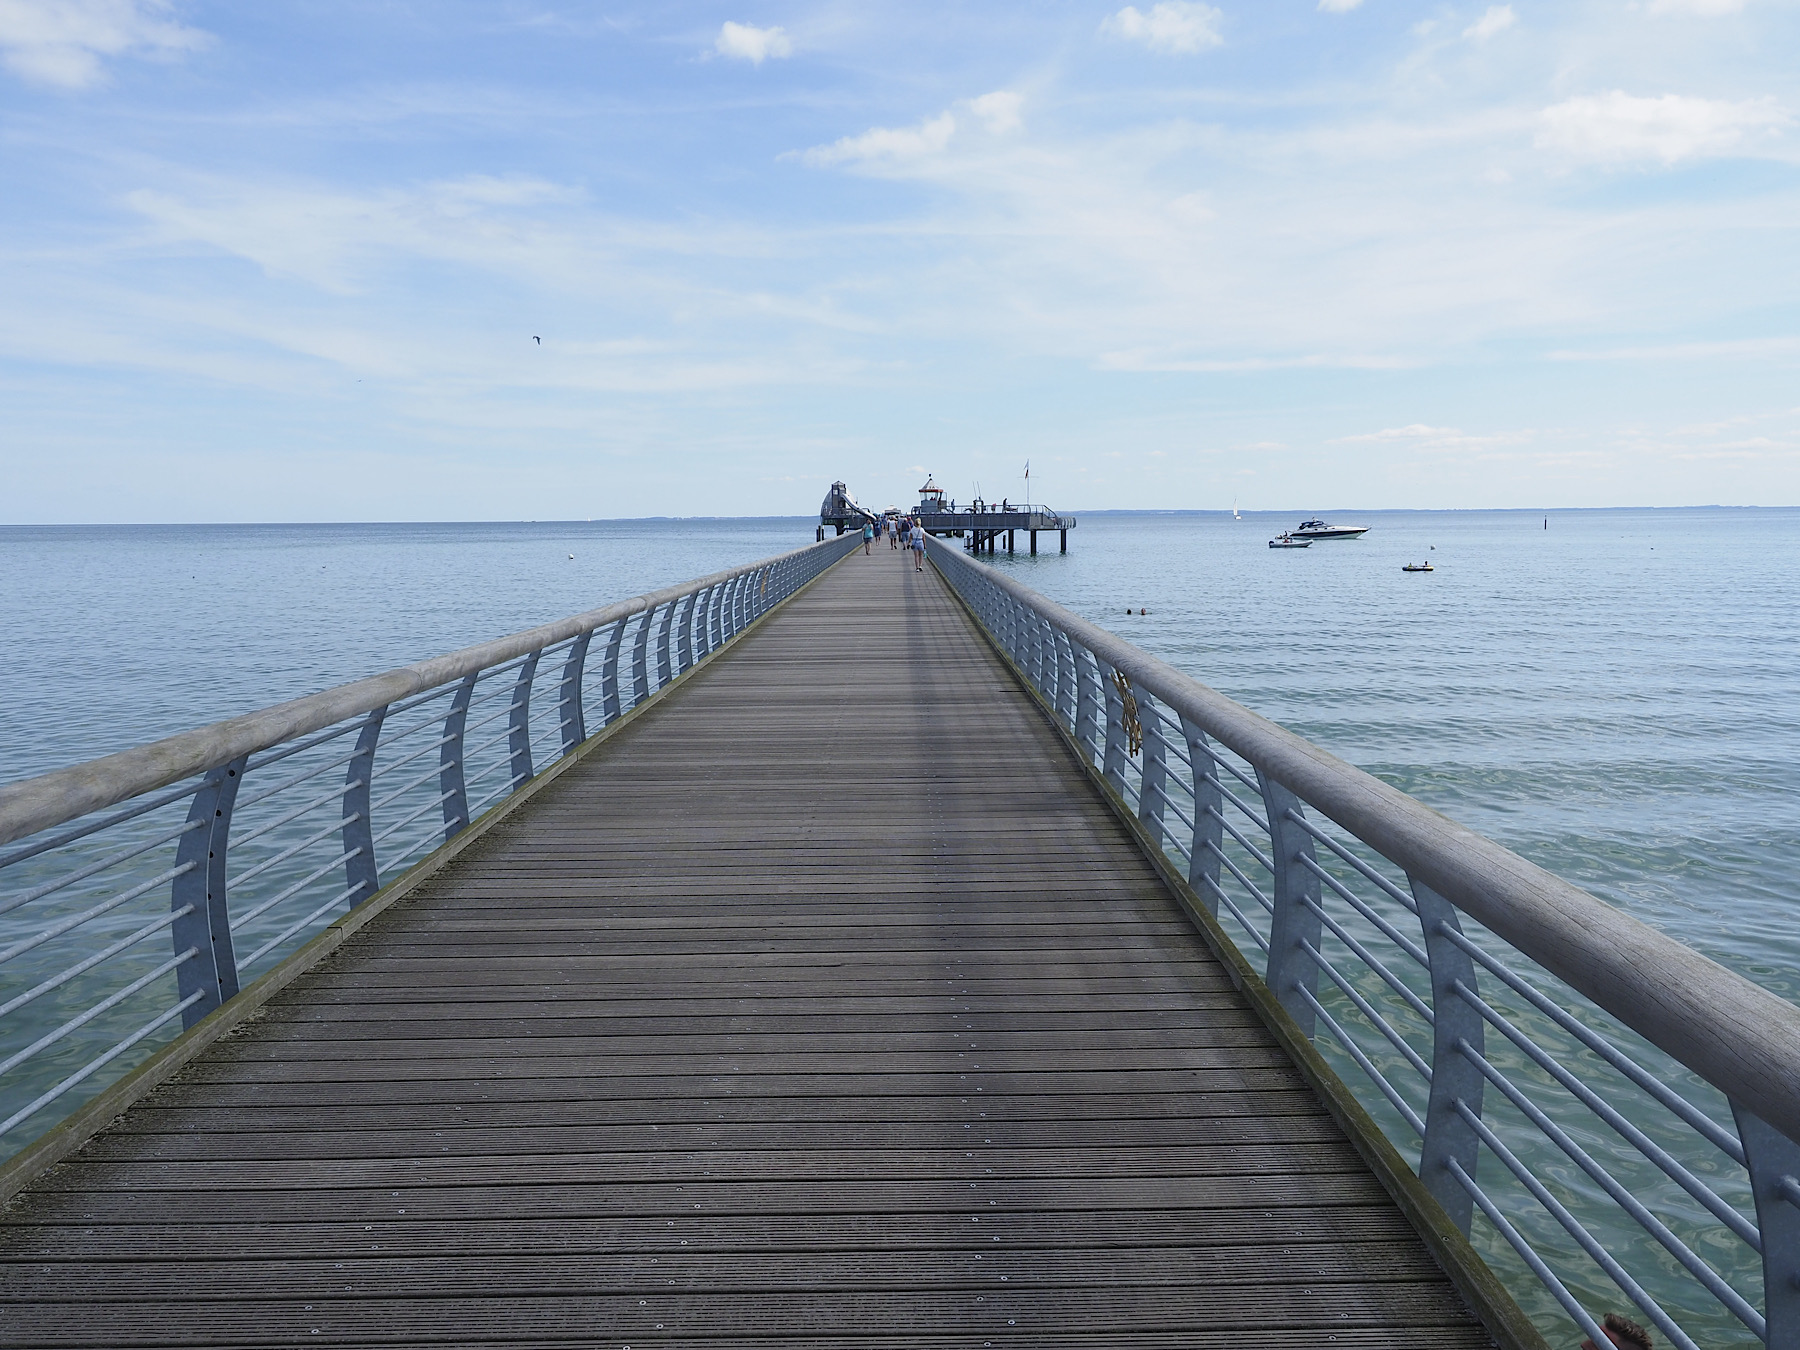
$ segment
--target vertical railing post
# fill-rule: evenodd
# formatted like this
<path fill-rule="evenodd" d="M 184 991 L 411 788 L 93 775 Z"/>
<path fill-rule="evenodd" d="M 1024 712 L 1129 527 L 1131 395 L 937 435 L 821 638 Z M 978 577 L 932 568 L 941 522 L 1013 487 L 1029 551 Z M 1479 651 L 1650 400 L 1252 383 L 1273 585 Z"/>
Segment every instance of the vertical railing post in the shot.
<path fill-rule="evenodd" d="M 1077 706 L 1075 736 L 1083 754 L 1091 760 L 1095 757 L 1094 745 L 1103 694 L 1097 659 L 1085 646 L 1075 653 Z"/>
<path fill-rule="evenodd" d="M 694 665 L 694 614 L 701 592 L 691 592 L 684 598 L 682 616 L 678 624 L 678 634 L 676 658 L 679 673 L 684 673 Z"/>
<path fill-rule="evenodd" d="M 1223 798 L 1219 783 L 1220 768 L 1204 731 L 1184 716 L 1181 724 L 1191 766 L 1194 813 L 1194 827 L 1187 879 L 1209 913 L 1217 917 L 1223 840 Z"/>
<path fill-rule="evenodd" d="M 1764 1285 L 1765 1344 L 1768 1350 L 1800 1350 L 1800 1145 L 1733 1101 L 1732 1107 L 1750 1178 L 1761 1241 Z"/>
<path fill-rule="evenodd" d="M 709 601 L 707 650 L 709 654 L 724 644 L 725 607 L 730 581 L 714 585 Z"/>
<path fill-rule="evenodd" d="M 601 675 L 602 711 L 603 718 L 602 725 L 608 725 L 622 716 L 622 706 L 620 684 L 620 659 L 622 642 L 630 615 L 616 621 L 611 627 L 604 653 Z"/>
<path fill-rule="evenodd" d="M 648 663 L 649 643 L 654 624 L 655 610 L 649 609 L 640 614 L 638 627 L 633 642 L 631 664 L 632 695 L 634 708 L 646 700 L 649 694 L 649 667 Z"/>
<path fill-rule="evenodd" d="M 680 601 L 670 601 L 663 609 L 657 636 L 657 679 L 659 688 L 668 684 L 673 679 L 671 644 L 672 628 Z"/>
<path fill-rule="evenodd" d="M 347 768 L 342 803 L 342 836 L 348 904 L 352 909 L 379 889 L 378 869 L 373 838 L 371 800 L 374 759 L 387 709 L 384 705 L 371 711 L 366 717 Z"/>
<path fill-rule="evenodd" d="M 224 1001 L 237 995 L 239 984 L 230 929 L 227 887 L 227 846 L 235 801 L 246 768 L 246 755 L 207 773 L 191 804 L 187 822 L 192 828 L 180 838 L 176 863 L 189 869 L 174 878 L 171 888 L 171 910 L 181 915 L 171 925 L 173 949 L 177 955 L 194 948 L 198 955 L 176 967 L 178 995 L 182 1000 L 198 992 L 203 998 L 183 1010 L 183 1027 L 192 1027 Z"/>
<path fill-rule="evenodd" d="M 708 615 L 710 610 L 710 586 L 694 593 L 688 621 L 688 636 L 691 663 L 697 663 L 705 658 L 709 651 Z"/>
<path fill-rule="evenodd" d="M 1059 633 L 1058 650 L 1059 671 L 1057 712 L 1064 725 L 1073 731 L 1078 717 L 1078 691 L 1076 685 L 1076 665 L 1073 639 L 1065 633 Z"/>
<path fill-rule="evenodd" d="M 1165 841 L 1166 776 L 1166 746 L 1163 717 L 1149 694 L 1141 691 L 1137 695 L 1140 722 L 1142 727 L 1142 756 L 1138 816 L 1155 846 L 1161 850 Z"/>
<path fill-rule="evenodd" d="M 1125 789 L 1125 771 L 1127 760 L 1124 692 L 1120 687 L 1114 671 L 1110 666 L 1102 667 L 1106 716 L 1102 769 L 1105 778 L 1122 797 Z"/>
<path fill-rule="evenodd" d="M 1291 818 L 1303 815 L 1303 806 L 1298 797 L 1258 768 L 1258 778 L 1270 828 L 1272 857 L 1274 865 L 1271 932 L 1265 983 L 1310 1039 L 1315 1025 L 1315 1012 L 1302 992 L 1317 993 L 1318 967 L 1306 944 L 1317 950 L 1321 941 L 1322 925 L 1319 911 L 1320 883 L 1300 859 L 1313 859 L 1312 837 Z"/>
<path fill-rule="evenodd" d="M 516 790 L 533 777 L 530 728 L 530 697 L 535 674 L 541 655 L 541 649 L 528 655 L 521 666 L 513 691 L 509 717 L 509 747 L 512 789 Z"/>
<path fill-rule="evenodd" d="M 566 756 L 586 740 L 585 719 L 582 690 L 586 655 L 594 632 L 590 630 L 578 635 L 572 642 L 565 660 L 559 688 L 559 719 L 562 749 Z"/>
<path fill-rule="evenodd" d="M 480 672 L 472 672 L 459 683 L 445 718 L 443 739 L 440 749 L 440 766 L 439 785 L 443 800 L 444 836 L 446 843 L 469 824 L 469 805 L 467 797 L 464 757 L 466 716 Z"/>
<path fill-rule="evenodd" d="M 1486 1077 L 1462 1047 L 1485 1054 L 1485 1020 L 1475 1007 L 1457 991 L 1459 985 L 1472 994 L 1478 992 L 1477 975 L 1472 956 L 1449 935 L 1462 933 L 1455 906 L 1416 878 L 1409 877 L 1423 931 L 1432 989 L 1433 1031 L 1432 1072 L 1419 1171 L 1422 1182 L 1465 1236 L 1469 1233 L 1474 1201 L 1449 1164 L 1454 1161 L 1470 1179 L 1476 1175 L 1481 1139 L 1458 1108 L 1460 1104 L 1477 1117 L 1481 1116 Z"/>

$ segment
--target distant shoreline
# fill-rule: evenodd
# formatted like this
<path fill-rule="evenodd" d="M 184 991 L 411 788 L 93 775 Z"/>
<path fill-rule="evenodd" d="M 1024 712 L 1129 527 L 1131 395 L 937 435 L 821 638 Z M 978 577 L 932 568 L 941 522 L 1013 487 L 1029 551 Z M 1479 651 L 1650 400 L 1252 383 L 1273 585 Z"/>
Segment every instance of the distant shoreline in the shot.
<path fill-rule="evenodd" d="M 283 529 L 320 528 L 349 529 L 383 528 L 504 527 L 536 526 L 562 528 L 596 525 L 726 522 L 735 523 L 789 521 L 816 523 L 816 513 L 801 514 L 597 517 L 556 520 L 413 520 L 131 522 L 81 521 L 0 523 L 0 531 L 39 531 L 81 529 L 153 530 L 162 529 Z M 1413 508 L 1334 506 L 1330 507 L 1304 506 L 1239 509 L 1242 517 L 1361 515 L 1587 515 L 1605 513 L 1670 513 L 1696 511 L 1783 512 L 1800 510 L 1800 504 L 1776 505 L 1693 504 L 1677 506 L 1535 507 L 1455 507 Z M 1083 517 L 1232 517 L 1232 508 L 1093 508 L 1059 502 L 1060 508 Z"/>

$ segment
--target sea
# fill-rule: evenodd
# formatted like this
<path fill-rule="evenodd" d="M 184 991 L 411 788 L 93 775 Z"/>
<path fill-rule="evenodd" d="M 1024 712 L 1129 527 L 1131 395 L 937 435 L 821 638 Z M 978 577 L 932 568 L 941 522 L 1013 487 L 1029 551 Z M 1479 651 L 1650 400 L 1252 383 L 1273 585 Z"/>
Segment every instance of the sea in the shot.
<path fill-rule="evenodd" d="M 1413 796 L 1792 1000 L 1800 1001 L 1800 509 L 1341 512 L 1326 518 L 1369 528 L 1361 538 L 1275 551 L 1268 539 L 1299 524 L 1302 513 L 1083 512 L 1063 554 L 1053 533 L 984 561 Z M 0 782 L 14 781 L 801 545 L 812 540 L 816 517 L 446 524 L 1 527 Z M 1715 1343 L 1742 1338 L 1727 1321 Z"/>

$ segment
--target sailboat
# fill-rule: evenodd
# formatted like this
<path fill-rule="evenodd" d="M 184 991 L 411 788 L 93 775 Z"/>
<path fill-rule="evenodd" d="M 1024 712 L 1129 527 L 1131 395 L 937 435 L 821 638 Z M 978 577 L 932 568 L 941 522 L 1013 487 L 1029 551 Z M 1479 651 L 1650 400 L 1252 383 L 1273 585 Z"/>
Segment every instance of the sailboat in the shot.
<path fill-rule="evenodd" d="M 1238 509 L 1238 501 L 1234 497 L 1233 510 L 1233 517 L 1234 521 L 1241 521 L 1242 518 Z"/>

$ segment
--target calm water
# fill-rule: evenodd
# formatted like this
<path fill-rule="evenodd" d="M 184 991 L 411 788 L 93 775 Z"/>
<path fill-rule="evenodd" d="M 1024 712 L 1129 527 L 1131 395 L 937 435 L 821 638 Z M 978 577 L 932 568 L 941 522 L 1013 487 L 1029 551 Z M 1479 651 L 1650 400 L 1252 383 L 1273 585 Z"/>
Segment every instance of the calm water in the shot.
<path fill-rule="evenodd" d="M 0 671 L 0 782 L 35 774 L 800 546 L 813 538 L 814 520 L 739 519 L 522 524 L 0 528 L 0 627 L 7 635 L 7 657 Z"/>

